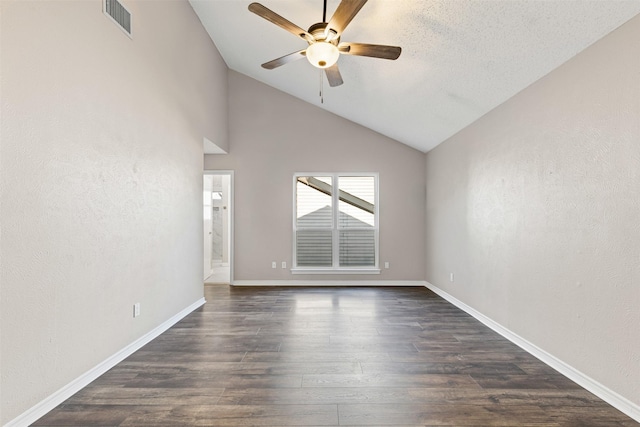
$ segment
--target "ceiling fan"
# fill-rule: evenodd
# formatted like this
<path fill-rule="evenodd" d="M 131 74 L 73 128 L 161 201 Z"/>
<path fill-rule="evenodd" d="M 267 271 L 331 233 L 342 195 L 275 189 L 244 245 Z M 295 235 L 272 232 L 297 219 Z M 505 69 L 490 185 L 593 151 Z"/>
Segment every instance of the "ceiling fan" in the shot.
<path fill-rule="evenodd" d="M 343 82 L 337 63 L 340 54 L 363 56 L 394 60 L 400 56 L 402 48 L 394 46 L 340 42 L 340 37 L 347 26 L 368 0 L 342 0 L 330 21 L 326 21 L 327 0 L 324 0 L 323 21 L 310 26 L 306 31 L 262 5 L 258 3 L 250 3 L 248 10 L 290 32 L 308 43 L 308 47 L 303 49 L 262 64 L 263 68 L 270 70 L 302 58 L 306 57 L 313 66 L 324 70 L 331 87 L 340 86 Z"/>

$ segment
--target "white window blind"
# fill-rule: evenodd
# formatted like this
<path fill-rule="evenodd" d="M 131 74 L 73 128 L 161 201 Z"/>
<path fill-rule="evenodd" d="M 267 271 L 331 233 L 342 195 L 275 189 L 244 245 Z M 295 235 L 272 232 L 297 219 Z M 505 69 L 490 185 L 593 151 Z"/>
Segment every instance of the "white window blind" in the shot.
<path fill-rule="evenodd" d="M 373 174 L 360 175 L 352 174 L 296 174 L 295 179 L 294 268 L 332 270 L 370 268 L 377 268 L 378 238 L 377 206 L 376 202 L 377 192 L 377 176 Z"/>
<path fill-rule="evenodd" d="M 332 240 L 333 216 L 332 177 L 318 176 L 316 177 L 299 177 L 296 182 L 296 230 L 296 258 L 298 266 L 309 267 L 331 267 L 333 263 L 333 247 Z"/>

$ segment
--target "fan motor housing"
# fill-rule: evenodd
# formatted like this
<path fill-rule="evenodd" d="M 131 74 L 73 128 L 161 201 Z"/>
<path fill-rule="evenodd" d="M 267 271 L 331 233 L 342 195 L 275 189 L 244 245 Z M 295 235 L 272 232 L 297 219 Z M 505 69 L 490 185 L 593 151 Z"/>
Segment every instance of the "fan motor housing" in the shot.
<path fill-rule="evenodd" d="M 309 27 L 308 32 L 310 34 L 313 36 L 316 42 L 327 42 L 333 44 L 337 46 L 339 42 L 340 37 L 338 36 L 337 32 L 332 29 L 329 29 L 328 33 L 325 37 L 325 33 L 328 23 L 315 23 Z"/>

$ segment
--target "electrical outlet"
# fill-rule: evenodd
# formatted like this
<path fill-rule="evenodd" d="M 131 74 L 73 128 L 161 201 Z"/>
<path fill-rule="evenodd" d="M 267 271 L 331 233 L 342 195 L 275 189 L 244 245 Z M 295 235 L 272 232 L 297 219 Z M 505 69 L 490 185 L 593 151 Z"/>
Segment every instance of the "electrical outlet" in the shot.
<path fill-rule="evenodd" d="M 276 261 L 273 261 L 272 264 L 272 269 L 276 269 L 277 268 L 277 264 Z"/>
<path fill-rule="evenodd" d="M 454 282 L 454 273 L 450 273 L 450 282 Z"/>
<path fill-rule="evenodd" d="M 384 264 L 384 268 L 387 269 L 391 268 L 390 267 L 390 266 L 389 262 L 385 262 Z"/>
<path fill-rule="evenodd" d="M 133 316 L 134 318 L 140 316 L 140 303 L 135 303 L 133 307 Z"/>
<path fill-rule="evenodd" d="M 281 268 L 284 269 L 286 269 L 287 265 L 286 261 L 283 261 L 281 264 Z"/>

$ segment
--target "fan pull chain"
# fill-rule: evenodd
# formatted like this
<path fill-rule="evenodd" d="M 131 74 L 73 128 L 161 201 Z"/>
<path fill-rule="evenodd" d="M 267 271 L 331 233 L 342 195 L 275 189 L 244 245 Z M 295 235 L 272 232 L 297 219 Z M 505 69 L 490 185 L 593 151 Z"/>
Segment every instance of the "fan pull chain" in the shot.
<path fill-rule="evenodd" d="M 325 103 L 324 102 L 323 91 L 323 70 L 321 69 L 319 74 L 320 76 L 320 82 L 319 87 L 320 85 L 320 90 L 319 95 L 321 100 L 321 104 Z"/>

